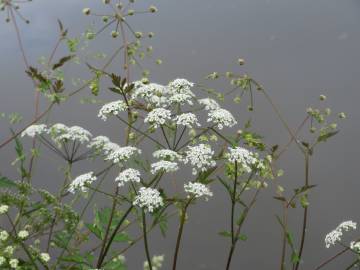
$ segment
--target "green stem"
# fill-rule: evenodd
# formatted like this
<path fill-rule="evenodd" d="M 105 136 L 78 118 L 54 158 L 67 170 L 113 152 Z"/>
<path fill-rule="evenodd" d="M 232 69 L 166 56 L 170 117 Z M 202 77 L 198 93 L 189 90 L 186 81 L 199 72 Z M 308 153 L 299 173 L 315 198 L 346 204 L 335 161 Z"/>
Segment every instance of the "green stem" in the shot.
<path fill-rule="evenodd" d="M 183 230 L 186 219 L 186 212 L 189 205 L 192 199 L 189 199 L 189 200 L 181 211 L 180 223 L 178 232 L 177 237 L 176 246 L 173 259 L 173 263 L 172 270 L 176 270 L 177 265 L 177 261 L 180 248 L 181 238 L 182 238 Z"/>
<path fill-rule="evenodd" d="M 145 212 L 146 211 L 142 210 L 142 214 L 143 232 L 144 243 L 145 251 L 149 268 L 149 270 L 152 270 L 152 264 L 149 250 L 148 241 L 146 225 L 146 219 Z"/>

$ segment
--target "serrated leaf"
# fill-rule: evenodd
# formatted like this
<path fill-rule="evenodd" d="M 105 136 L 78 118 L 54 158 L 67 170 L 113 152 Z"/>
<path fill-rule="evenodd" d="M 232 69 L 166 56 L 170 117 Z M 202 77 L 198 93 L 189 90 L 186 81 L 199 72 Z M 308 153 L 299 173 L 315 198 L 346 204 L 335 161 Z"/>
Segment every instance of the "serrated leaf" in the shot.
<path fill-rule="evenodd" d="M 53 65 L 52 69 L 55 70 L 60 67 L 62 67 L 65 63 L 69 61 L 75 57 L 75 55 L 67 55 L 69 56 L 62 57 L 58 62 Z"/>
<path fill-rule="evenodd" d="M 328 140 L 330 138 L 336 135 L 339 131 L 332 131 L 334 132 L 329 132 L 325 134 L 320 135 L 317 140 L 319 142 L 324 142 Z"/>

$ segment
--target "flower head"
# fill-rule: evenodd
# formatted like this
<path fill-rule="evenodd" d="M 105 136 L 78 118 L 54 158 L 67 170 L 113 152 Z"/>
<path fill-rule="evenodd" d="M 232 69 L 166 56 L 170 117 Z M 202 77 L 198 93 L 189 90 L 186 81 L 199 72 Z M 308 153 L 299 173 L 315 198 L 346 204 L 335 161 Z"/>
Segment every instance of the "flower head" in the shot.
<path fill-rule="evenodd" d="M 97 180 L 97 178 L 94 174 L 93 172 L 88 172 L 90 173 L 83 174 L 75 178 L 71 184 L 70 185 L 68 191 L 74 194 L 77 190 L 79 190 L 83 192 L 87 192 L 88 190 L 87 185 L 89 185 L 93 182 Z"/>
<path fill-rule="evenodd" d="M 14 269 L 16 269 L 18 267 L 19 261 L 18 259 L 11 259 L 9 262 L 10 267 Z"/>
<path fill-rule="evenodd" d="M 180 125 L 185 126 L 189 128 L 191 128 L 194 126 L 200 126 L 200 123 L 199 123 L 196 115 L 192 113 L 184 113 L 177 116 L 176 116 L 175 120 L 177 125 Z"/>
<path fill-rule="evenodd" d="M 45 262 L 45 263 L 49 262 L 51 258 L 49 254 L 47 253 L 40 253 L 40 257 L 41 261 Z"/>
<path fill-rule="evenodd" d="M 355 230 L 358 224 L 352 221 L 346 221 L 339 224 L 337 228 L 326 235 L 325 240 L 325 244 L 328 249 L 331 245 L 335 245 L 338 242 L 340 241 L 344 231 L 348 231 L 352 229 Z"/>
<path fill-rule="evenodd" d="M 221 108 L 219 109 L 209 111 L 208 116 L 207 122 L 211 122 L 215 124 L 219 129 L 223 129 L 223 127 L 232 127 L 237 124 L 237 122 L 234 117 L 228 110 L 222 109 Z"/>
<path fill-rule="evenodd" d="M 29 236 L 29 232 L 26 230 L 22 230 L 18 232 L 18 237 L 21 239 L 25 239 Z"/>
<path fill-rule="evenodd" d="M 169 92 L 167 87 L 159 84 L 154 83 L 144 84 L 141 82 L 136 82 L 135 85 L 135 89 L 132 95 L 132 98 L 135 99 L 141 98 L 147 103 L 153 106 L 163 106 L 168 104 L 168 96 L 167 98 L 168 92 Z"/>
<path fill-rule="evenodd" d="M 21 135 L 22 137 L 27 136 L 32 137 L 32 138 L 38 135 L 40 135 L 47 132 L 47 126 L 44 124 L 41 124 L 37 125 L 32 125 L 30 126 L 21 133 Z"/>
<path fill-rule="evenodd" d="M 201 105 L 205 106 L 205 110 L 215 110 L 220 109 L 220 105 L 213 99 L 209 98 L 202 98 L 204 99 L 199 99 L 198 101 Z"/>
<path fill-rule="evenodd" d="M 123 101 L 121 100 L 117 100 L 119 101 L 114 101 L 106 104 L 102 106 L 103 107 L 99 110 L 98 117 L 99 117 L 103 120 L 106 121 L 109 115 L 117 115 L 120 113 L 118 112 L 126 111 L 128 108 L 127 104 Z"/>
<path fill-rule="evenodd" d="M 213 196 L 213 194 L 207 186 L 201 183 L 195 182 L 190 182 L 186 184 L 184 184 L 184 189 L 186 193 L 195 197 L 196 198 L 205 197 L 206 201 L 208 198 Z"/>
<path fill-rule="evenodd" d="M 163 205 L 164 203 L 159 191 L 155 189 L 142 187 L 139 189 L 138 194 L 135 198 L 133 205 L 138 206 L 142 208 L 145 208 L 148 212 L 152 212 Z"/>
<path fill-rule="evenodd" d="M 98 136 L 94 138 L 93 138 L 89 144 L 88 143 L 88 148 L 101 149 L 107 144 L 111 142 L 110 141 L 108 137 L 104 136 Z"/>
<path fill-rule="evenodd" d="M 0 205 L 0 214 L 4 214 L 8 212 L 9 208 L 9 206 L 7 205 L 2 204 L 4 205 Z"/>
<path fill-rule="evenodd" d="M 118 182 L 118 186 L 120 187 L 124 185 L 125 183 L 130 182 L 136 182 L 136 183 L 140 182 L 140 173 L 138 170 L 131 168 L 127 169 L 123 170 L 125 171 L 120 172 L 118 176 L 115 179 L 116 182 Z"/>
<path fill-rule="evenodd" d="M 113 163 L 117 163 L 126 161 L 136 154 L 141 154 L 141 150 L 135 147 L 131 146 L 120 147 L 119 145 L 117 148 L 116 144 L 110 144 L 114 147 L 110 150 L 106 150 L 106 147 L 110 146 L 107 144 L 104 149 L 108 152 L 105 158 L 105 160 L 109 160 L 113 162 Z"/>
<path fill-rule="evenodd" d="M 201 144 L 194 146 L 188 146 L 188 148 L 185 152 L 185 157 L 183 160 L 185 164 L 189 163 L 194 167 L 193 169 L 193 173 L 194 175 L 199 171 L 203 172 L 212 167 L 216 166 L 216 163 L 213 158 L 214 152 L 209 145 Z"/>
<path fill-rule="evenodd" d="M 245 171 L 245 172 L 249 173 L 251 172 L 253 168 L 262 168 L 262 161 L 258 158 L 256 154 L 246 149 L 241 147 L 237 147 L 233 148 L 229 147 L 229 151 L 226 155 L 226 156 L 230 162 L 237 162 L 239 166 L 241 166 Z"/>
<path fill-rule="evenodd" d="M 151 124 L 154 128 L 158 128 L 159 126 L 164 125 L 166 121 L 171 119 L 171 111 L 163 108 L 157 108 L 155 109 L 148 113 L 149 114 L 145 117 L 144 122 L 147 123 Z"/>
<path fill-rule="evenodd" d="M 161 172 L 165 172 L 169 173 L 170 172 L 174 172 L 178 170 L 179 168 L 177 163 L 175 162 L 167 161 L 165 160 L 161 160 L 161 161 L 151 164 L 151 173 L 154 174 L 155 174 L 161 171 Z"/>
<path fill-rule="evenodd" d="M 158 158 L 156 159 L 161 159 L 166 160 L 173 161 L 181 158 L 181 155 L 174 151 L 169 149 L 161 149 L 154 152 L 153 153 L 153 157 Z"/>
<path fill-rule="evenodd" d="M 6 241 L 8 239 L 9 235 L 9 233 L 7 231 L 3 230 L 1 231 L 0 232 L 0 241 Z"/>

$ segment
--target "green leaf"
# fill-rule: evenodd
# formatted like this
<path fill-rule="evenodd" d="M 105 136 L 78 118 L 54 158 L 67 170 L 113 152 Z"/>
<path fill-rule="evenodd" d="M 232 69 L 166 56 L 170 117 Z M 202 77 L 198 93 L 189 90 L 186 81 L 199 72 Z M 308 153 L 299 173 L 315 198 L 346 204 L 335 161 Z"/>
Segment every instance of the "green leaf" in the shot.
<path fill-rule="evenodd" d="M 14 181 L 9 179 L 9 178 L 2 176 L 0 176 L 0 188 L 15 188 L 17 187 L 17 183 Z"/>
<path fill-rule="evenodd" d="M 220 236 L 226 237 L 230 237 L 231 239 L 232 236 L 230 232 L 226 231 L 222 231 L 218 233 Z"/>
<path fill-rule="evenodd" d="M 87 223 L 85 225 L 97 238 L 102 239 L 102 236 L 101 231 L 95 224 L 91 224 Z"/>
<path fill-rule="evenodd" d="M 114 241 L 117 242 L 127 242 L 131 241 L 131 239 L 127 233 L 119 233 L 115 236 Z"/>

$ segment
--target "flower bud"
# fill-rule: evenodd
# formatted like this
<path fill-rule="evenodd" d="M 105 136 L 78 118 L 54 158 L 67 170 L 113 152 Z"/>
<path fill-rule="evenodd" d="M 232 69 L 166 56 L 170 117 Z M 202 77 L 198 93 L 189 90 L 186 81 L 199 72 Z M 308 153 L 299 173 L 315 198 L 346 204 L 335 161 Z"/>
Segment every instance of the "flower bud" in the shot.
<path fill-rule="evenodd" d="M 162 60 L 161 59 L 157 59 L 156 62 L 156 64 L 161 65 L 162 64 Z"/>
<path fill-rule="evenodd" d="M 140 39 L 140 38 L 144 37 L 143 36 L 142 32 L 135 32 L 135 37 Z"/>
<path fill-rule="evenodd" d="M 112 31 L 111 34 L 111 35 L 113 38 L 117 38 L 119 34 L 120 33 L 116 31 Z"/>
<path fill-rule="evenodd" d="M 245 64 L 245 60 L 241 58 L 238 59 L 238 64 L 241 66 Z"/>
<path fill-rule="evenodd" d="M 103 0 L 103 4 L 109 4 L 110 2 L 110 0 Z"/>
<path fill-rule="evenodd" d="M 127 13 L 129 16 L 133 16 L 135 13 L 135 11 L 131 9 L 127 11 L 129 12 Z"/>
<path fill-rule="evenodd" d="M 335 123 L 333 123 L 328 126 L 332 129 L 336 129 L 337 128 L 337 124 Z"/>
<path fill-rule="evenodd" d="M 344 112 L 340 112 L 338 115 L 339 118 L 341 119 L 345 119 L 347 117 L 345 113 Z"/>
<path fill-rule="evenodd" d="M 149 32 L 148 35 L 149 38 L 153 38 L 154 37 L 154 33 L 153 32 Z"/>
<path fill-rule="evenodd" d="M 84 8 L 82 12 L 83 12 L 84 15 L 90 15 L 91 11 L 90 8 Z"/>
<path fill-rule="evenodd" d="M 321 95 L 320 94 L 319 99 L 322 101 L 326 100 L 326 96 L 325 95 Z"/>
<path fill-rule="evenodd" d="M 315 127 L 311 127 L 310 130 L 311 133 L 315 133 L 316 132 L 316 128 Z"/>
<path fill-rule="evenodd" d="M 106 23 L 109 21 L 109 17 L 107 16 L 103 16 L 102 19 L 103 22 Z"/>
<path fill-rule="evenodd" d="M 158 9 L 154 6 L 153 5 L 149 7 L 149 11 L 152 13 L 154 13 L 158 11 Z"/>

